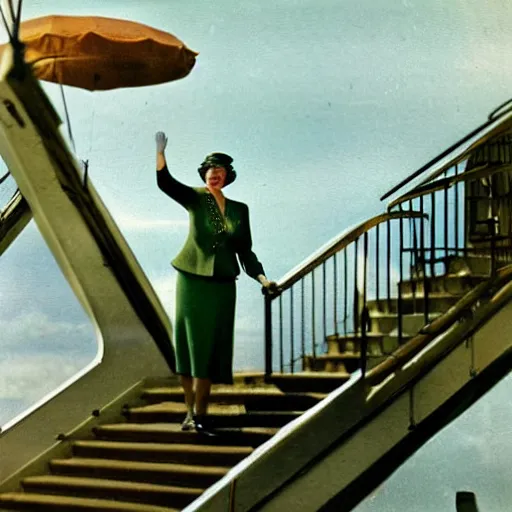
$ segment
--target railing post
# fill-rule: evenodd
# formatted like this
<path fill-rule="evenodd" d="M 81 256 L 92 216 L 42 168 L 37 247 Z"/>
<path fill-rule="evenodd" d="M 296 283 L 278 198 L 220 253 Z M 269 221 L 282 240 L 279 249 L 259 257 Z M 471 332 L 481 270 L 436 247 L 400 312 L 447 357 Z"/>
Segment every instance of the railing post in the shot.
<path fill-rule="evenodd" d="M 265 333 L 265 382 L 269 382 L 272 374 L 272 306 L 272 299 L 267 293 L 264 297 Z"/>
<path fill-rule="evenodd" d="M 435 279 L 436 271 L 435 267 L 436 263 L 436 234 L 436 211 L 435 196 L 435 192 L 430 194 L 431 200 L 431 213 L 430 246 L 431 246 L 430 255 L 431 277 Z"/>
<path fill-rule="evenodd" d="M 497 269 L 497 264 L 496 257 L 497 259 L 496 248 L 496 240 L 497 226 L 494 217 L 490 220 L 490 230 L 492 230 L 490 241 L 491 257 L 491 272 L 490 270 L 491 277 L 495 277 Z"/>
<path fill-rule="evenodd" d="M 445 185 L 444 190 L 444 242 L 445 264 L 446 272 L 447 270 L 449 254 L 449 231 L 448 210 L 449 210 L 448 205 L 449 201 L 448 192 L 448 187 L 449 186 Z"/>
<path fill-rule="evenodd" d="M 290 371 L 293 375 L 294 371 L 295 356 L 294 351 L 294 296 L 293 292 L 294 288 L 292 286 L 290 289 Z"/>
<path fill-rule="evenodd" d="M 399 345 L 402 345 L 403 339 L 403 304 L 402 289 L 404 285 L 403 261 L 404 249 L 404 235 L 403 220 L 401 217 L 399 220 L 399 281 L 398 285 L 397 308 L 398 337 Z"/>
<path fill-rule="evenodd" d="M 302 370 L 305 371 L 305 356 L 306 354 L 305 343 L 305 290 L 304 279 L 301 279 L 301 350 Z"/>
<path fill-rule="evenodd" d="M 454 188 L 454 204 L 455 220 L 454 224 L 455 232 L 454 236 L 455 240 L 455 256 L 459 256 L 459 196 L 459 183 L 457 182 Z M 458 175 L 458 162 L 455 166 L 455 177 L 459 176 Z"/>
<path fill-rule="evenodd" d="M 367 349 L 368 345 L 367 330 L 369 323 L 369 312 L 367 304 L 367 270 L 368 248 L 368 233 L 365 231 L 363 241 L 363 252 L 364 256 L 363 265 L 363 305 L 361 315 L 361 341 L 360 346 L 361 368 L 363 377 L 366 373 L 367 363 Z"/>
<path fill-rule="evenodd" d="M 425 224 L 425 220 L 422 216 L 421 221 L 421 239 L 420 243 L 421 247 L 421 252 L 423 260 L 423 301 L 424 323 L 427 324 L 429 323 L 429 289 L 430 285 L 427 276 L 426 252 L 424 236 Z M 421 206 L 420 210 L 422 214 L 424 213 L 423 208 L 423 196 L 421 199 Z"/>

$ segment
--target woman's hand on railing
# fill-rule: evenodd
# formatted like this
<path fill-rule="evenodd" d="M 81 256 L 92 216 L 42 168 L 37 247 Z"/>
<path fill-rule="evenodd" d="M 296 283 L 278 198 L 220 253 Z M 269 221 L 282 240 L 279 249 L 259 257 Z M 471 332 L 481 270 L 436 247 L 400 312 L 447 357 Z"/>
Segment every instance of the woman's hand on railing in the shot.
<path fill-rule="evenodd" d="M 265 295 L 272 295 L 277 294 L 279 290 L 276 282 L 274 281 L 269 281 L 264 275 L 260 275 L 259 274 L 258 279 L 262 286 L 262 293 Z"/>

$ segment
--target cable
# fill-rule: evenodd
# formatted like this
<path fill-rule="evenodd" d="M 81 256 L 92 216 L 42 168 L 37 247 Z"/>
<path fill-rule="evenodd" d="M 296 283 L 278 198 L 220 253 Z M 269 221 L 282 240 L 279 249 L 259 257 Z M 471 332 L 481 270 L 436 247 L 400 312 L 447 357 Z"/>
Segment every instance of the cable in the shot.
<path fill-rule="evenodd" d="M 19 39 L 19 35 L 21 20 L 22 0 L 18 0 L 16 16 L 14 13 L 14 9 L 13 0 L 5 0 L 4 4 L 5 3 L 8 9 L 10 17 L 12 21 L 12 27 L 9 26 L 9 23 L 6 17 L 4 7 L 0 5 L 0 12 L 3 23 L 6 31 L 9 37 L 10 44 L 16 48 L 20 48 L 22 45 Z"/>
<path fill-rule="evenodd" d="M 10 42 L 12 45 L 14 41 L 13 37 L 13 33 L 12 35 L 9 25 L 5 16 L 4 10 L 2 6 L 0 4 L 0 12 L 4 27 L 9 37 Z"/>
<path fill-rule="evenodd" d="M 83 183 L 82 185 L 83 189 L 87 189 L 88 177 L 89 161 L 87 160 L 82 160 L 84 170 Z"/>
<path fill-rule="evenodd" d="M 68 130 L 68 135 L 74 151 L 76 155 L 76 147 L 73 135 L 68 111 L 63 86 L 61 82 L 59 82 L 64 108 L 66 118 L 66 122 Z"/>
<path fill-rule="evenodd" d="M 18 0 L 18 7 L 15 22 L 13 36 L 14 34 L 15 41 L 18 41 L 19 37 L 19 32 L 21 21 L 22 4 L 22 0 Z"/>
<path fill-rule="evenodd" d="M 8 0 L 7 3 L 8 9 L 9 7 L 9 12 L 12 22 L 14 23 L 15 18 L 14 13 L 13 1 L 12 0 Z"/>

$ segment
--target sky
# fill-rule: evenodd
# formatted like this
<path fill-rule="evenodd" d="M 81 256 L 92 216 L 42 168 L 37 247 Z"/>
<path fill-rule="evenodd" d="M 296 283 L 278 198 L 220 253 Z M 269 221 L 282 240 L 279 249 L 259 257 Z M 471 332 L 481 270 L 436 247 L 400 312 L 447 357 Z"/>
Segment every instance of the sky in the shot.
<path fill-rule="evenodd" d="M 269 278 L 278 279 L 336 234 L 386 209 L 379 196 L 485 120 L 488 113 L 511 96 L 512 70 L 508 64 L 511 45 L 512 4 L 507 0 L 413 0 L 267 0 L 253 1 L 87 0 L 83 2 L 25 0 L 23 19 L 50 14 L 87 14 L 130 19 L 173 33 L 199 54 L 190 76 L 172 83 L 142 88 L 93 93 L 69 87 L 65 91 L 78 157 L 89 160 L 89 175 L 169 312 L 173 318 L 175 274 L 169 263 L 181 248 L 187 233 L 187 213 L 158 190 L 155 177 L 154 132 L 164 130 L 169 138 L 167 156 L 170 169 L 179 180 L 194 186 L 202 185 L 196 170 L 206 154 L 218 150 L 232 154 L 239 179 L 225 190 L 227 197 L 249 203 L 254 247 Z M 0 350 L 0 424 L 57 386 L 95 356 L 94 330 L 58 270 L 33 223 L 3 256 L 0 268 Z M 261 369 L 263 364 L 263 304 L 258 283 L 243 275 L 238 282 L 235 357 L 235 369 Z M 481 468 L 497 468 L 511 451 L 490 451 L 492 430 L 474 433 L 469 426 L 456 428 L 476 438 L 482 452 Z M 65 111 L 57 85 L 43 85 L 63 119 Z M 466 425 L 490 420 L 490 407 L 478 408 Z M 510 391 L 510 379 L 492 395 L 495 404 Z M 498 410 L 498 425 L 510 424 L 510 409 Z M 461 433 L 455 428 L 433 453 L 438 453 Z M 391 492 L 377 493 L 373 500 L 397 496 L 390 479 Z M 422 465 L 411 460 L 409 470 L 418 477 Z M 428 489 L 435 489 L 440 477 L 434 476 Z M 409 482 L 406 474 L 400 473 L 399 482 Z"/>

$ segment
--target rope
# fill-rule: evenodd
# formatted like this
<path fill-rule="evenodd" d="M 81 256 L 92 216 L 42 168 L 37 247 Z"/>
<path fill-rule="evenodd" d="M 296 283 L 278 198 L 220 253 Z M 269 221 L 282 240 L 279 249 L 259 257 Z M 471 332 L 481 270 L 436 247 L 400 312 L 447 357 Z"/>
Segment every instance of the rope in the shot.
<path fill-rule="evenodd" d="M 14 23 L 13 30 L 13 41 L 19 45 L 19 32 L 21 21 L 22 0 L 19 0 L 18 2 L 16 15 L 14 15 L 14 11 L 13 0 L 9 0 L 8 4 L 9 4 L 10 13 Z"/>
<path fill-rule="evenodd" d="M 87 160 L 83 161 L 82 159 L 84 173 L 82 186 L 85 190 L 87 188 L 88 176 L 89 161 Z"/>
<path fill-rule="evenodd" d="M 10 27 L 4 11 L 4 7 L 0 6 L 0 12 L 3 23 L 6 31 L 9 37 L 9 40 L 12 46 L 16 48 L 19 48 L 21 44 L 19 40 L 19 32 L 21 20 L 22 0 L 19 0 L 17 6 L 17 11 L 15 16 L 14 9 L 13 0 L 7 0 L 6 4 L 9 11 L 10 18 L 12 22 L 12 27 Z"/>
<path fill-rule="evenodd" d="M 5 15 L 3 7 L 0 6 L 0 12 L 4 27 L 9 37 L 11 44 L 14 42 L 13 35 L 10 28 L 6 18 Z"/>
<path fill-rule="evenodd" d="M 14 11 L 13 0 L 8 0 L 7 3 L 9 10 L 10 19 L 14 25 L 15 18 Z M 13 27 L 14 29 L 14 26 Z M 14 33 L 13 34 L 14 36 Z"/>
<path fill-rule="evenodd" d="M 67 105 L 65 97 L 64 90 L 63 86 L 61 82 L 59 82 L 61 93 L 62 98 L 64 106 L 66 121 L 68 131 L 68 135 L 75 153 L 76 155 L 76 147 L 72 131 L 69 114 L 68 112 Z"/>

